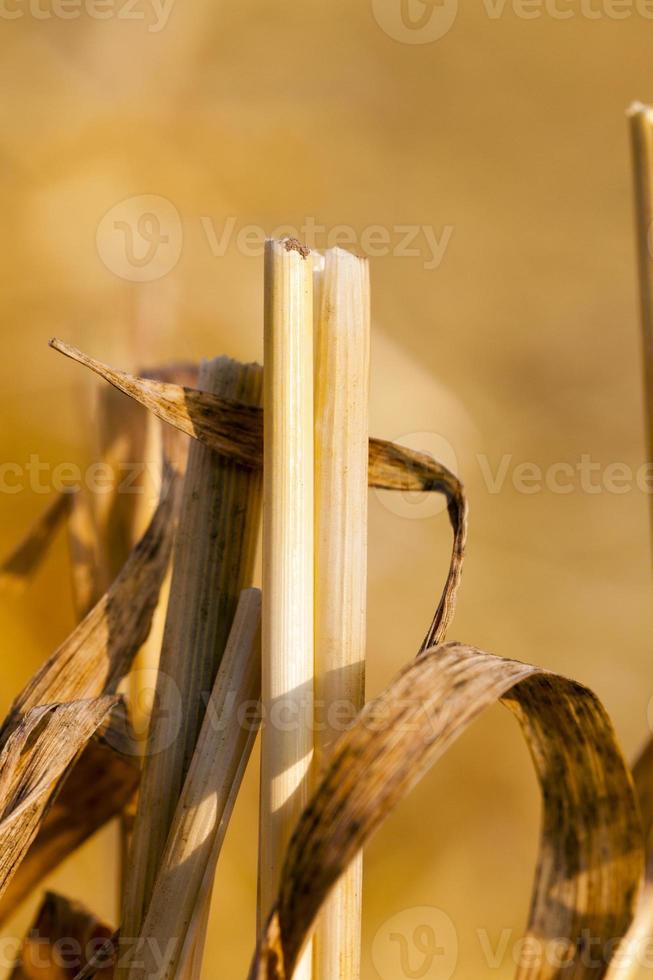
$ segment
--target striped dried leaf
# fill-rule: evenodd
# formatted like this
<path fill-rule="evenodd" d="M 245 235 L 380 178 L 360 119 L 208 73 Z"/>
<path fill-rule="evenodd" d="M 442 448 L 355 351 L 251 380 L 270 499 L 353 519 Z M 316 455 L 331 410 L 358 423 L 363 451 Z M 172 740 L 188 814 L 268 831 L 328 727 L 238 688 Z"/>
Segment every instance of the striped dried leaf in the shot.
<path fill-rule="evenodd" d="M 483 709 L 499 699 L 516 715 L 532 755 L 542 794 L 543 816 L 539 857 L 529 923 L 529 960 L 516 972 L 519 978 L 547 980 L 564 975 L 575 979 L 604 976 L 615 943 L 628 929 L 638 895 L 644 857 L 640 820 L 632 782 L 607 715 L 594 694 L 573 681 L 523 663 L 506 660 L 458 643 L 424 650 L 380 697 L 369 703 L 337 745 L 331 763 L 299 823 L 288 850 L 278 898 L 251 966 L 250 980 L 289 980 L 318 912 L 340 875 L 390 812 Z M 559 968 L 560 943 L 566 941 L 567 963 Z"/>
<path fill-rule="evenodd" d="M 261 409 L 203 392 L 132 376 L 112 368 L 55 339 L 50 342 L 52 347 L 94 371 L 110 383 L 139 402 L 164 421 L 211 447 L 214 451 L 231 456 L 249 466 L 256 467 L 262 465 L 263 422 Z M 454 536 L 451 560 L 447 579 L 436 614 L 422 644 L 422 649 L 444 640 L 453 615 L 456 595 L 461 576 L 466 540 L 467 518 L 467 504 L 462 483 L 447 468 L 430 457 L 383 440 L 370 438 L 367 484 L 375 489 L 440 493 L 446 497 Z"/>
<path fill-rule="evenodd" d="M 229 398 L 212 396 L 196 389 L 153 378 L 138 377 L 117 371 L 87 356 L 77 349 L 53 338 L 50 343 L 52 347 L 91 369 L 150 410 L 158 417 L 222 453 L 236 458 L 244 465 L 259 465 L 262 453 L 261 411 L 254 406 L 244 407 L 239 401 Z"/>
<path fill-rule="evenodd" d="M 134 549 L 120 574 L 107 593 L 29 682 L 14 702 L 0 732 L 0 744 L 4 744 L 24 714 L 31 708 L 44 704 L 94 697 L 106 691 L 115 691 L 119 682 L 129 669 L 134 656 L 147 636 L 172 547 L 177 509 L 179 482 L 178 474 L 168 466 L 165 491 L 145 535 Z"/>
<path fill-rule="evenodd" d="M 13 915 L 19 905 L 43 879 L 95 832 L 123 810 L 135 792 L 140 774 L 136 753 L 137 747 L 125 732 L 123 717 L 117 719 L 115 710 L 105 725 L 94 735 L 66 777 L 35 838 L 0 901 L 0 925 Z"/>
<path fill-rule="evenodd" d="M 7 737 L 0 754 L 0 896 L 3 894 L 42 824 L 44 817 L 62 778 L 119 700 L 117 696 L 106 695 L 95 699 L 73 701 L 63 704 L 51 704 L 30 708 L 20 719 Z"/>

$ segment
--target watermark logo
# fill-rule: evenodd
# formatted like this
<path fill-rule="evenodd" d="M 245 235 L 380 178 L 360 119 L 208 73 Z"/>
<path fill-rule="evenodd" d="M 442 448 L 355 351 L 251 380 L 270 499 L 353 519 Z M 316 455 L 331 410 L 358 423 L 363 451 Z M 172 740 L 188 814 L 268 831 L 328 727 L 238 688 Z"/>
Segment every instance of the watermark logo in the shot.
<path fill-rule="evenodd" d="M 372 0 L 372 8 L 375 19 L 384 32 L 391 38 L 402 43 L 416 45 L 432 43 L 446 35 L 452 27 L 458 14 L 458 0 Z"/>
<path fill-rule="evenodd" d="M 384 922 L 375 935 L 372 947 L 372 961 L 380 980 L 449 980 L 455 971 L 458 957 L 458 939 L 456 930 L 450 917 L 440 908 L 426 906 L 405 909 Z"/>
<path fill-rule="evenodd" d="M 183 233 L 180 216 L 175 206 L 166 198 L 156 195 L 138 195 L 121 201 L 106 212 L 99 224 L 96 235 L 96 247 L 101 260 L 108 269 L 120 278 L 134 282 L 149 282 L 160 279 L 171 271 L 177 265 L 182 251 Z"/>

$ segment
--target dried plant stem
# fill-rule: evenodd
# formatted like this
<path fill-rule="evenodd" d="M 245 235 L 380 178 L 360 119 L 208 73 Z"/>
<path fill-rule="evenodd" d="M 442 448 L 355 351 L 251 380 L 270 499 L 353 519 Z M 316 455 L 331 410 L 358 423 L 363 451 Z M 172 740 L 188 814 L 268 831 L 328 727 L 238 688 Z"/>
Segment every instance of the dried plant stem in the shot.
<path fill-rule="evenodd" d="M 640 289 L 640 311 L 644 350 L 645 389 L 647 408 L 647 428 L 649 443 L 649 459 L 653 459 L 653 255 L 651 251 L 653 212 L 653 109 L 640 103 L 634 103 L 629 110 L 631 133 L 635 198 L 639 285 Z"/>
<path fill-rule="evenodd" d="M 367 561 L 367 502 L 370 303 L 368 261 L 338 248 L 327 251 L 317 304 L 317 339 L 315 384 L 315 746 L 317 768 L 324 769 L 343 726 L 352 721 L 364 704 Z M 324 906 L 314 938 L 313 961 L 315 980 L 358 980 L 360 973 L 362 858 L 360 853 L 350 864 Z"/>
<path fill-rule="evenodd" d="M 309 796 L 313 753 L 313 438 L 313 350 L 312 259 L 305 249 L 291 240 L 267 242 L 265 260 L 264 492 L 263 561 L 262 699 L 264 723 L 262 735 L 259 894 L 259 922 L 264 924 L 276 894 L 284 854 L 295 824 Z M 307 954 L 297 972 L 297 979 L 310 977 L 310 958 Z"/>
<path fill-rule="evenodd" d="M 220 665 L 193 758 L 178 805 L 158 873 L 151 902 L 142 929 L 142 944 L 137 951 L 138 966 L 132 969 L 133 978 L 155 977 L 159 980 L 169 980 L 180 976 L 179 967 L 185 941 L 197 910 L 206 908 L 206 895 L 202 888 L 207 866 L 215 867 L 239 784 L 258 729 L 260 686 L 260 633 L 261 603 L 259 590 L 249 589 L 242 594 L 224 655 Z M 196 937 L 192 960 L 199 960 Z"/>
<path fill-rule="evenodd" d="M 227 641 L 240 591 L 251 582 L 260 513 L 260 474 L 193 441 L 189 452 L 174 559 L 169 601 L 157 683 L 157 703 L 151 722 L 123 904 L 122 935 L 128 938 L 139 937 L 178 800 L 199 735 L 207 697 L 212 688 Z M 259 405 L 263 372 L 258 365 L 243 365 L 225 357 L 203 366 L 199 383 L 217 395 Z M 118 967 L 117 977 L 128 972 Z"/>
<path fill-rule="evenodd" d="M 653 462 L 653 254 L 651 250 L 653 219 L 653 108 L 635 102 L 628 111 L 630 123 L 634 187 L 638 269 L 645 391 L 645 404 L 649 462 Z M 651 837 L 651 828 L 653 821 L 653 740 L 649 739 L 632 768 L 635 784 L 638 794 L 647 851 L 647 860 L 644 887 L 639 901 L 635 918 L 621 948 L 619 957 L 612 963 L 607 975 L 610 980 L 627 980 L 640 974 L 639 958 L 642 949 L 650 938 L 653 915 L 653 844 Z"/>

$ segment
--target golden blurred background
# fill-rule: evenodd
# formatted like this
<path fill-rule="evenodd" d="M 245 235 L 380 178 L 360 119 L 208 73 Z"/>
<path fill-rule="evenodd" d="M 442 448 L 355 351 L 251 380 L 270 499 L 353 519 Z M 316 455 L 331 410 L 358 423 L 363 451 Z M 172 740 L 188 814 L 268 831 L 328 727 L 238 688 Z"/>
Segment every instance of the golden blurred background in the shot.
<path fill-rule="evenodd" d="M 4 344 L 0 368 L 3 465 L 0 546 L 7 551 L 46 504 L 33 475 L 40 461 L 42 487 L 60 461 L 84 465 L 92 460 L 92 394 L 100 383 L 46 347 L 53 333 L 122 368 L 226 353 L 244 359 L 262 358 L 262 263 L 255 230 L 315 230 L 311 244 L 324 248 L 328 238 L 370 252 L 373 296 L 372 432 L 441 454 L 465 480 L 470 499 L 470 544 L 457 615 L 450 637 L 569 674 L 598 691 L 631 757 L 650 731 L 653 674 L 648 499 L 636 480 L 645 452 L 628 138 L 624 110 L 633 99 L 653 99 L 652 14 L 643 0 L 484 0 L 476 4 L 414 0 L 275 0 L 0 0 L 1 301 Z M 512 977 L 514 951 L 527 916 L 540 812 L 534 778 L 517 726 L 500 706 L 477 722 L 384 826 L 365 853 L 364 980 L 402 980 L 402 974 L 381 953 L 390 929 L 406 931 L 443 914 L 456 933 L 458 957 L 438 959 L 421 977 Z M 451 536 L 441 506 L 371 494 L 368 696 L 376 694 L 415 651 L 431 616 L 447 564 Z M 258 758 L 254 758 L 218 869 L 204 976 L 209 980 L 244 977 L 254 943 Z M 2 706 L 74 625 L 63 534 L 26 595 L 0 601 L 3 642 Z M 116 828 L 111 826 L 56 872 L 47 883 L 116 922 Z M 21 936 L 33 913 L 34 901 L 12 923 L 12 935 Z"/>

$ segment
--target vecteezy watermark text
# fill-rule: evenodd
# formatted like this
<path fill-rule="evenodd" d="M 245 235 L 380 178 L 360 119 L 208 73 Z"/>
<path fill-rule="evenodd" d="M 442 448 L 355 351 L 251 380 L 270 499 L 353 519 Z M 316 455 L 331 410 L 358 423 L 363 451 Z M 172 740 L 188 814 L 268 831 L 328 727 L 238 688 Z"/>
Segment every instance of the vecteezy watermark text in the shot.
<path fill-rule="evenodd" d="M 266 238 L 296 238 L 313 248 L 333 248 L 337 247 L 356 250 L 369 257 L 374 258 L 390 255 L 394 257 L 422 258 L 424 270 L 432 270 L 439 267 L 452 237 L 454 228 L 450 223 L 439 228 L 430 225 L 414 224 L 397 224 L 390 226 L 371 224 L 358 231 L 351 225 L 340 224 L 330 227 L 308 216 L 299 227 L 281 226 L 268 235 L 262 227 L 255 225 L 246 225 L 239 228 L 237 218 L 229 217 L 222 226 L 209 217 L 201 217 L 201 223 L 212 254 L 221 258 L 234 244 L 239 253 L 249 257 L 259 257 L 263 255 Z"/>
<path fill-rule="evenodd" d="M 56 19 L 61 20 L 76 20 L 83 17 L 98 21 L 111 20 L 144 22 L 149 33 L 160 33 L 167 25 L 175 0 L 0 0 L 0 19 L 9 20 L 18 20 L 26 17 L 41 21 Z"/>
<path fill-rule="evenodd" d="M 340 248 L 349 249 L 371 258 L 387 257 L 417 259 L 428 272 L 439 268 L 450 245 L 454 230 L 453 224 L 370 224 L 360 228 L 345 224 L 329 226 L 310 216 L 305 217 L 298 225 L 286 225 L 270 229 L 254 224 L 244 224 L 234 215 L 219 220 L 209 214 L 191 220 L 198 221 L 202 239 L 213 258 L 223 258 L 230 250 L 249 258 L 260 258 L 264 253 L 266 238 L 298 238 L 311 249 Z M 127 198 L 111 207 L 102 217 L 97 227 L 96 248 L 101 261 L 114 274 L 129 281 L 144 282 L 160 279 L 176 266 L 182 254 L 185 235 L 180 213 L 171 201 L 159 195 L 145 194 Z"/>
<path fill-rule="evenodd" d="M 11 461 L 0 462 L 0 494 L 15 495 L 26 490 L 41 495 L 87 490 L 94 494 L 149 494 L 158 476 L 158 471 L 141 462 L 122 462 L 115 467 L 104 461 L 96 461 L 85 467 L 73 462 L 61 462 L 54 464 L 41 458 L 37 453 L 31 453 L 25 462 Z M 149 475 L 152 481 L 151 487 L 143 478 Z"/>
<path fill-rule="evenodd" d="M 593 459 L 590 453 L 583 453 L 575 462 L 559 461 L 544 465 L 529 461 L 515 461 L 513 454 L 504 454 L 494 464 L 486 454 L 477 454 L 476 458 L 485 487 L 490 494 L 499 494 L 509 481 L 515 491 L 523 495 L 537 494 L 546 491 L 555 494 L 566 495 L 578 492 L 593 495 L 604 493 L 619 495 L 637 490 L 647 494 L 653 493 L 653 463 L 643 463 L 636 467 L 621 461 L 612 461 L 605 464 Z"/>

